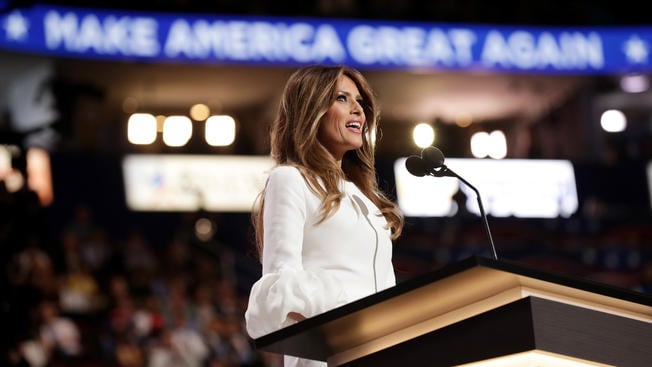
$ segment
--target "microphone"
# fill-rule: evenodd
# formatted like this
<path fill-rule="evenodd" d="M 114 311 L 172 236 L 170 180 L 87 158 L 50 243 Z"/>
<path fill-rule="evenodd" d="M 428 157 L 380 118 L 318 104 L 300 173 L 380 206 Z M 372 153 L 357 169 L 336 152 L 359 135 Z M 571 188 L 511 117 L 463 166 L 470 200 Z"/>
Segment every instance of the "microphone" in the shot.
<path fill-rule="evenodd" d="M 407 170 L 413 175 L 418 177 L 422 177 L 426 175 L 427 171 L 424 162 L 421 157 L 417 156 L 411 156 L 407 158 L 405 163 Z"/>
<path fill-rule="evenodd" d="M 437 147 L 432 146 L 425 148 L 422 152 L 422 158 L 425 163 L 434 168 L 438 168 L 444 165 L 444 156 L 442 152 Z"/>
<path fill-rule="evenodd" d="M 428 175 L 435 177 L 455 177 L 461 181 L 475 192 L 477 201 L 483 221 L 485 231 L 490 243 L 493 259 L 498 260 L 497 255 L 485 212 L 483 206 L 479 191 L 467 181 L 449 168 L 444 163 L 444 155 L 438 148 L 432 146 L 422 149 L 421 156 L 412 156 L 408 157 L 405 163 L 407 169 L 413 176 L 421 177 Z"/>

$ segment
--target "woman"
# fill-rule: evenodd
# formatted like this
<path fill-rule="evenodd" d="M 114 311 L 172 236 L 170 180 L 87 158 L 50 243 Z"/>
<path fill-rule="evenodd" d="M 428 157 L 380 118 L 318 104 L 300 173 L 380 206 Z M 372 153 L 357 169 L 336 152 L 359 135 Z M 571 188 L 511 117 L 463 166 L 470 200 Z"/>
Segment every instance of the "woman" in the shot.
<path fill-rule="evenodd" d="M 308 66 L 297 70 L 287 81 L 277 116 L 271 128 L 271 154 L 277 165 L 271 172 L 259 202 L 260 206 L 253 215 L 259 253 L 262 257 L 262 276 L 252 287 L 245 316 L 248 334 L 255 339 L 296 322 L 395 285 L 395 276 L 391 260 L 392 242 L 401 233 L 403 218 L 396 205 L 379 190 L 376 180 L 373 138 L 379 116 L 374 95 L 365 78 L 357 71 L 347 67 Z M 285 366 L 325 366 L 325 363 L 285 356 Z"/>

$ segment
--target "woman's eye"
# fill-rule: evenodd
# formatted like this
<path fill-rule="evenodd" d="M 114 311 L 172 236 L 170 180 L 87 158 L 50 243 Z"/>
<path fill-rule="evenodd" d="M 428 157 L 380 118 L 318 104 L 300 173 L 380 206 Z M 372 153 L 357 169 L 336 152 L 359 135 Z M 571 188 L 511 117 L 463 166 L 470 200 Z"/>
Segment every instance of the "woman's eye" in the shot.
<path fill-rule="evenodd" d="M 338 95 L 336 98 L 337 101 L 346 102 L 347 100 L 346 96 L 344 95 Z"/>

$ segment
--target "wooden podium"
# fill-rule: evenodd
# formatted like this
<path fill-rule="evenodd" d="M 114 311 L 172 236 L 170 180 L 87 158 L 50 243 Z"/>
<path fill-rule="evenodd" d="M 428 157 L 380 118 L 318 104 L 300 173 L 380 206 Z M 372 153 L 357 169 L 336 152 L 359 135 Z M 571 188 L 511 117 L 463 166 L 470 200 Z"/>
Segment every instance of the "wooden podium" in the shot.
<path fill-rule="evenodd" d="M 255 345 L 259 350 L 328 362 L 329 366 L 363 367 L 406 366 L 453 366 L 469 364 L 477 367 L 482 360 L 490 366 L 652 366 L 652 296 L 592 282 L 569 278 L 525 267 L 516 263 L 479 257 L 473 257 L 444 267 L 434 272 L 400 283 L 393 287 L 321 314 L 254 340 Z"/>

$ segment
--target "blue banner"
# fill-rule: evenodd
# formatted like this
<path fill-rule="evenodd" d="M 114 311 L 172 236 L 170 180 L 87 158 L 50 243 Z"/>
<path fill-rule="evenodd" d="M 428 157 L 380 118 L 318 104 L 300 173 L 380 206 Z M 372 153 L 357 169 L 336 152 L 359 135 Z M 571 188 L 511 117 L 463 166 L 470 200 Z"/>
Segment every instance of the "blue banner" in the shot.
<path fill-rule="evenodd" d="M 249 64 L 273 66 L 295 66 L 307 64 L 345 64 L 361 69 L 407 69 L 579 74 L 600 74 L 652 71 L 648 56 L 652 35 L 652 27 L 624 27 L 620 28 L 487 26 L 356 20 L 176 14 L 70 8 L 38 5 L 30 8 L 16 9 L 0 16 L 0 49 L 11 51 L 55 56 L 123 61 L 168 62 L 190 62 L 224 64 Z"/>

